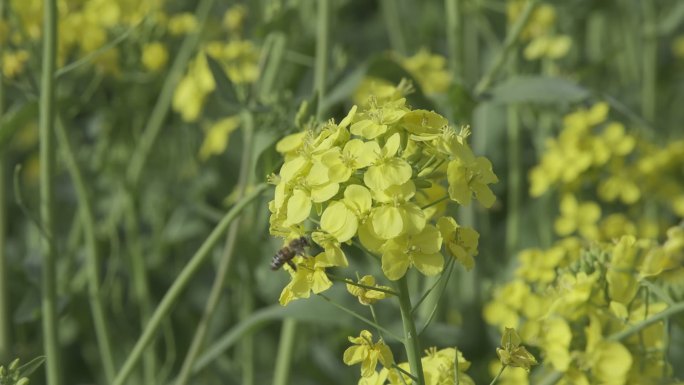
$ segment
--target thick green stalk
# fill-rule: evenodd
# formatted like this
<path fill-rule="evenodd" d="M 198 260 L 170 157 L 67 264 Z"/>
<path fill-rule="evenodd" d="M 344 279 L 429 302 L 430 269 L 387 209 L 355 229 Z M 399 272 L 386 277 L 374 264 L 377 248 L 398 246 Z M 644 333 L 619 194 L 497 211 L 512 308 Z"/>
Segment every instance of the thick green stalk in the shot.
<path fill-rule="evenodd" d="M 320 119 L 323 112 L 322 108 L 326 90 L 326 83 L 328 63 L 329 30 L 330 10 L 330 0 L 318 0 L 317 19 L 316 52 L 314 74 L 314 91 L 318 96 L 318 100 L 317 117 Z"/>
<path fill-rule="evenodd" d="M 5 253 L 6 227 L 6 213 L 7 207 L 5 203 L 7 186 L 6 181 L 7 160 L 5 150 L 0 149 L 0 362 L 9 362 L 11 349 L 11 337 L 10 328 L 11 324 L 10 313 L 7 278 L 7 259 Z M 4 86 L 4 80 L 2 72 L 0 70 L 0 121 L 2 121 L 5 107 Z M 0 22 L 4 21 L 5 17 L 5 5 L 7 0 L 0 0 Z M 3 57 L 4 45 L 0 45 L 0 68 L 3 68 Z M 2 130 L 2 126 L 0 126 L 0 131 Z"/>
<path fill-rule="evenodd" d="M 92 315 L 100 358 L 103 366 L 106 382 L 110 383 L 114 379 L 115 371 L 114 362 L 108 330 L 108 324 L 104 309 L 100 287 L 99 257 L 95 232 L 95 222 L 92 203 L 85 184 L 82 173 L 78 165 L 63 122 L 58 119 L 56 127 L 57 138 L 63 154 L 67 169 L 73 181 L 79 205 L 79 214 L 86 246 L 87 272 L 89 301 Z"/>
<path fill-rule="evenodd" d="M 43 39 L 42 61 L 40 95 L 39 131 L 40 175 L 40 208 L 41 224 L 46 234 L 42 239 L 43 254 L 42 277 L 42 324 L 44 344 L 44 350 L 46 357 L 46 376 L 48 385 L 59 385 L 61 381 L 61 373 L 59 340 L 58 331 L 58 316 L 56 308 L 57 295 L 56 274 L 56 250 L 54 240 L 54 193 L 53 184 L 56 159 L 54 141 L 55 103 L 55 77 L 57 38 L 57 11 L 56 0 L 44 0 Z"/>
<path fill-rule="evenodd" d="M 263 184 L 256 187 L 246 196 L 236 204 L 230 210 L 217 225 L 183 269 L 177 278 L 162 299 L 125 362 L 114 380 L 113 385 L 123 385 L 130 375 L 145 351 L 159 330 L 160 326 L 172 309 L 178 299 L 191 280 L 205 261 L 213 248 L 224 235 L 230 225 L 247 206 L 267 189 L 268 185 Z"/>
<path fill-rule="evenodd" d="M 186 36 L 172 65 L 167 75 L 156 103 L 150 115 L 142 135 L 139 140 L 127 169 L 127 178 L 128 182 L 131 186 L 135 186 L 138 182 L 150 151 L 162 127 L 171 105 L 173 94 L 178 83 L 182 77 L 193 54 L 199 42 L 206 20 L 215 1 L 216 0 L 201 0 L 197 7 L 196 16 L 198 23 L 197 29 Z"/>
<path fill-rule="evenodd" d="M 189 381 L 192 369 L 204 345 L 209 327 L 215 311 L 218 307 L 222 292 L 232 264 L 234 250 L 241 221 L 238 217 L 230 227 L 215 279 L 213 284 L 200 321 L 197 326 L 189 349 L 184 360 L 176 385 L 186 385 Z M 238 179 L 237 199 L 241 199 L 245 194 L 249 175 L 251 167 L 254 120 L 251 112 L 246 110 L 241 113 L 243 132 L 243 148 Z"/>
<path fill-rule="evenodd" d="M 403 56 L 407 56 L 407 49 L 403 33 L 402 32 L 402 26 L 400 21 L 400 17 L 398 4 L 399 0 L 381 0 L 381 7 L 388 33 L 391 48 Z"/>
<path fill-rule="evenodd" d="M 293 319 L 289 318 L 284 320 L 282 325 L 275 365 L 273 381 L 273 385 L 288 385 L 289 376 L 291 364 L 297 325 L 297 321 Z"/>
<path fill-rule="evenodd" d="M 406 275 L 396 282 L 397 283 L 399 295 L 400 310 L 404 332 L 404 344 L 411 372 L 418 380 L 418 385 L 424 385 L 425 381 L 422 367 L 420 351 L 420 345 L 414 321 L 412 315 L 412 309 Z"/>
<path fill-rule="evenodd" d="M 463 0 L 445 0 L 446 24 L 446 32 L 448 51 L 449 67 L 452 74 L 457 82 L 463 83 L 464 76 L 463 67 L 464 52 L 463 48 Z"/>
<path fill-rule="evenodd" d="M 541 0 L 528 0 L 520 15 L 511 28 L 505 39 L 503 48 L 498 53 L 493 63 L 488 70 L 475 87 L 475 95 L 480 96 L 486 91 L 488 90 L 504 65 L 508 56 L 517 42 L 520 35 L 537 4 Z"/>

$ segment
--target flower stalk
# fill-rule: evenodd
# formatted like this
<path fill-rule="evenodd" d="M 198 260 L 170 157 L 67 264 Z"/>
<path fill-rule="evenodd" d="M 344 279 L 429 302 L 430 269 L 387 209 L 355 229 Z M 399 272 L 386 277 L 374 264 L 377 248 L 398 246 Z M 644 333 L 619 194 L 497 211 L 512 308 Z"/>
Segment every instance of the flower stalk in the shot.
<path fill-rule="evenodd" d="M 420 353 L 420 345 L 416 329 L 415 323 L 412 316 L 412 309 L 406 275 L 397 281 L 398 295 L 404 333 L 404 344 L 411 372 L 417 379 L 417 383 L 421 385 L 425 384 L 424 376 Z"/>
<path fill-rule="evenodd" d="M 53 237 L 54 231 L 54 175 L 56 162 L 54 140 L 55 106 L 55 78 L 57 39 L 57 7 L 56 0 L 43 0 L 43 37 L 39 116 L 40 194 L 40 210 L 41 224 L 47 235 L 41 239 L 43 254 L 41 298 L 42 308 L 42 324 L 44 343 L 44 350 L 46 357 L 46 376 L 48 385 L 59 385 L 61 381 L 61 372 L 58 327 L 58 316 L 56 306 L 57 299 L 56 248 Z"/>

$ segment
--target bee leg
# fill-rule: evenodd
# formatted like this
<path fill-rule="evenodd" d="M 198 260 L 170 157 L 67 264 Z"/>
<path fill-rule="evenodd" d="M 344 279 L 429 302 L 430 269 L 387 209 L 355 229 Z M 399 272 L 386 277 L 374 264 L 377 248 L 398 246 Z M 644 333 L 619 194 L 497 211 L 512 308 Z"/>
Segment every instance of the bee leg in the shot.
<path fill-rule="evenodd" d="M 297 271 L 297 268 L 295 264 L 290 260 L 289 259 L 286 263 L 294 270 L 292 271 Z"/>

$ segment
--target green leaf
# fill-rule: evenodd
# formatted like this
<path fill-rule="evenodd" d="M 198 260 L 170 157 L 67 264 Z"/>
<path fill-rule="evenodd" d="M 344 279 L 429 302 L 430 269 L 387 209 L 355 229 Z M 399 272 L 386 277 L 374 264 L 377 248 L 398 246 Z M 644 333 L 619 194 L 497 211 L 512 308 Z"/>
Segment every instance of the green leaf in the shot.
<path fill-rule="evenodd" d="M 206 59 L 216 85 L 216 91 L 218 96 L 227 103 L 235 105 L 239 105 L 239 103 L 236 91 L 232 83 L 226 74 L 221 64 L 215 59 L 206 53 Z"/>
<path fill-rule="evenodd" d="M 491 101 L 500 104 L 527 103 L 539 103 L 543 104 L 566 103 L 571 103 L 580 101 L 587 98 L 590 94 L 588 90 L 568 80 L 554 77 L 529 75 L 520 75 L 508 79 L 497 86 L 491 91 Z"/>
<path fill-rule="evenodd" d="M 276 171 L 280 166 L 283 162 L 282 157 L 276 150 L 276 145 L 279 139 L 275 139 L 270 143 L 262 150 L 258 156 L 255 166 L 255 174 L 257 178 L 262 178 L 276 172 Z"/>
<path fill-rule="evenodd" d="M 19 367 L 19 372 L 21 376 L 23 376 L 27 377 L 40 367 L 44 362 L 46 360 L 46 356 L 38 356 L 29 362 Z"/>
<path fill-rule="evenodd" d="M 14 134 L 19 128 L 24 126 L 29 121 L 38 115 L 38 104 L 37 100 L 32 102 L 28 102 L 11 109 L 2 115 L 2 119 L 0 119 L 0 150 L 10 141 Z"/>
<path fill-rule="evenodd" d="M 319 325 L 324 324 L 335 324 L 342 325 L 349 324 L 350 318 L 339 311 L 328 309 L 321 311 L 321 299 L 315 298 L 298 300 L 286 306 L 275 305 L 264 308 L 254 313 L 248 318 L 239 323 L 222 336 L 201 355 L 193 368 L 193 372 L 197 372 L 201 370 L 220 356 L 243 337 L 260 329 L 270 322 L 287 318 L 291 318 L 300 321 L 308 322 Z"/>

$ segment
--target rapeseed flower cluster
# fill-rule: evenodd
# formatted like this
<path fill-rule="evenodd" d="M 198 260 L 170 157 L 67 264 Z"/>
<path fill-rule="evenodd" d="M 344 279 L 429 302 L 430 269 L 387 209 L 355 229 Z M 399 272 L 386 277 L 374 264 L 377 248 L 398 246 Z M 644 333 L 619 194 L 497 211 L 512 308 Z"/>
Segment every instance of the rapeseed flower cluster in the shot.
<path fill-rule="evenodd" d="M 105 46 L 115 37 L 134 27 L 146 17 L 155 17 L 161 14 L 161 0 L 136 1 L 124 0 L 59 0 L 56 5 L 59 13 L 58 22 L 57 62 L 61 66 L 76 60 Z M 3 75 L 11 79 L 23 74 L 29 55 L 30 47 L 42 38 L 42 25 L 43 3 L 39 1 L 11 0 L 9 7 L 16 16 L 19 29 L 12 26 L 0 26 L 0 44 L 6 45 L 3 55 Z M 97 69 L 108 74 L 118 74 L 120 49 L 112 47 L 92 59 Z"/>
<path fill-rule="evenodd" d="M 523 51 L 523 55 L 527 60 L 552 59 L 559 59 L 567 55 L 572 45 L 572 38 L 568 35 L 556 33 L 555 28 L 557 13 L 555 7 L 549 4 L 543 4 L 539 5 L 533 10 L 529 20 L 521 33 L 520 39 L 527 44 Z M 509 23 L 514 23 L 521 13 L 527 0 L 509 0 L 507 3 L 507 14 Z"/>
<path fill-rule="evenodd" d="M 673 140 L 663 147 L 628 132 L 622 123 L 610 120 L 608 103 L 601 102 L 567 115 L 564 119 L 563 127 L 557 138 L 548 139 L 540 163 L 530 171 L 530 194 L 534 197 L 539 196 L 552 189 L 557 190 L 560 196 L 559 215 L 554 225 L 557 235 L 564 236 L 578 234 L 589 240 L 608 240 L 624 235 L 648 237 L 659 237 L 662 233 L 663 224 L 642 216 L 646 205 L 656 206 L 664 212 L 671 213 L 670 224 L 684 217 L 684 179 L 682 173 L 684 162 L 684 140 Z M 609 204 L 612 212 L 605 209 Z M 583 195 L 589 198 L 580 200 Z M 604 208 L 598 203 L 605 203 Z"/>
<path fill-rule="evenodd" d="M 270 233 L 287 241 L 307 235 L 324 251 L 310 257 L 295 256 L 296 271 L 288 269 L 293 279 L 282 292 L 280 303 L 284 305 L 297 298 L 307 298 L 311 292 L 318 293 L 333 285 L 326 275 L 327 268 L 349 266 L 342 245 L 355 243 L 379 261 L 385 277 L 392 281 L 402 278 L 410 268 L 415 268 L 423 274 L 430 276 L 440 273 L 445 265 L 443 252 L 461 262 L 468 268 L 472 267 L 477 250 L 478 234 L 472 229 L 460 226 L 453 218 L 445 216 L 446 201 L 450 200 L 462 205 L 469 205 L 474 198 L 488 208 L 496 200 L 489 185 L 497 181 L 490 161 L 473 153 L 466 140 L 470 132 L 468 127 L 455 128 L 442 116 L 432 111 L 411 109 L 399 91 L 382 99 L 371 96 L 363 107 L 354 106 L 339 123 L 332 120 L 304 129 L 281 140 L 275 148 L 284 156 L 284 163 L 272 181 L 276 185 L 274 198 L 270 203 Z"/>
<path fill-rule="evenodd" d="M 674 276 L 681 280 L 684 275 L 684 227 L 674 227 L 668 230 L 666 242 L 658 244 L 654 241 L 626 235 L 613 242 L 595 243 L 590 247 L 584 247 L 578 238 L 565 238 L 547 250 L 532 249 L 522 252 L 514 280 L 497 289 L 494 300 L 485 307 L 484 316 L 489 323 L 501 328 L 518 327 L 526 341 L 540 350 L 544 362 L 557 371 L 565 373 L 561 383 L 572 384 L 591 384 L 595 383 L 630 384 L 657 383 L 671 374 L 665 351 L 669 337 L 662 321 L 620 338 L 614 336 L 629 329 L 636 324 L 667 309 L 672 299 L 663 294 Z M 527 379 L 520 377 L 515 384 L 528 384 Z M 661 287 L 662 291 L 651 291 L 649 287 Z"/>
<path fill-rule="evenodd" d="M 189 65 L 186 74 L 179 82 L 173 95 L 172 108 L 179 113 L 184 122 L 196 122 L 200 120 L 207 98 L 216 88 L 215 81 L 207 60 L 207 55 L 218 63 L 238 92 L 243 98 L 245 87 L 255 82 L 258 76 L 258 70 L 259 48 L 249 40 L 242 38 L 245 20 L 247 16 L 247 10 L 244 5 L 238 4 L 227 9 L 224 15 L 221 31 L 228 36 L 227 40 L 221 36 L 203 43 L 202 47 Z M 205 137 L 199 152 L 200 159 L 205 160 L 211 156 L 223 153 L 229 144 L 230 134 L 242 125 L 240 115 L 233 115 L 214 121 L 205 121 L 201 122 L 205 132 Z M 171 30 L 179 34 L 192 32 L 196 27 L 197 22 L 192 14 L 186 14 L 176 22 L 177 26 Z"/>

